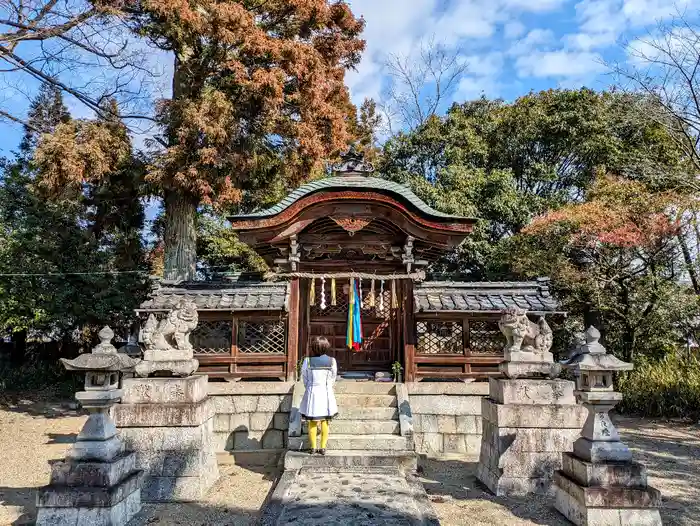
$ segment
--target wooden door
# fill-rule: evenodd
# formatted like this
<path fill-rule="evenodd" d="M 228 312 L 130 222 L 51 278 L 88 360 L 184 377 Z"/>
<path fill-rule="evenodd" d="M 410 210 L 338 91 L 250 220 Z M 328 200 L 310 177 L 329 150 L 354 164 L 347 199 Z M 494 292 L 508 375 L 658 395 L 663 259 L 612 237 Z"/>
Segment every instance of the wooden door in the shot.
<path fill-rule="evenodd" d="M 369 300 L 371 284 L 368 280 L 362 280 L 363 302 L 362 314 L 363 344 L 360 351 L 349 350 L 346 345 L 347 330 L 348 300 L 347 294 L 343 289 L 343 284 L 339 279 L 337 284 L 336 305 L 332 305 L 330 294 L 330 280 L 327 281 L 325 289 L 326 299 L 326 309 L 321 309 L 321 288 L 317 279 L 315 305 L 309 305 L 308 313 L 309 319 L 308 323 L 309 339 L 318 336 L 325 336 L 331 345 L 330 355 L 336 357 L 340 371 L 389 371 L 395 358 L 397 343 L 395 335 L 396 311 L 391 308 L 391 296 L 390 285 L 386 284 L 381 311 L 379 299 L 379 285 L 375 283 L 375 306 L 371 308 Z"/>

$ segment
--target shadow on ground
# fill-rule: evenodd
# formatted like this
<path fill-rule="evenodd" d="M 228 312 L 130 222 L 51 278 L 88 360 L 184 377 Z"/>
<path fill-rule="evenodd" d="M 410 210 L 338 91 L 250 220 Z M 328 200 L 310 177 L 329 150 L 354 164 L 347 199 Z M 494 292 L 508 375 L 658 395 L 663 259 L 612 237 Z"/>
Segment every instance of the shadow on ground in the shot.
<path fill-rule="evenodd" d="M 516 518 L 536 524 L 551 526 L 563 526 L 571 524 L 553 508 L 553 499 L 542 496 L 532 496 L 525 498 L 503 498 L 494 496 L 476 477 L 478 458 L 448 460 L 421 458 L 419 465 L 419 476 L 438 513 L 443 521 L 445 517 L 461 511 L 465 516 L 478 517 L 484 521 L 478 524 L 498 523 L 499 518 Z"/>
<path fill-rule="evenodd" d="M 34 395 L 23 396 L 19 395 L 3 395 L 0 401 L 0 406 L 3 410 L 15 413 L 23 413 L 35 417 L 41 417 L 49 419 L 87 415 L 86 411 L 77 408 L 77 403 L 53 398 L 47 399 L 41 399 Z"/>

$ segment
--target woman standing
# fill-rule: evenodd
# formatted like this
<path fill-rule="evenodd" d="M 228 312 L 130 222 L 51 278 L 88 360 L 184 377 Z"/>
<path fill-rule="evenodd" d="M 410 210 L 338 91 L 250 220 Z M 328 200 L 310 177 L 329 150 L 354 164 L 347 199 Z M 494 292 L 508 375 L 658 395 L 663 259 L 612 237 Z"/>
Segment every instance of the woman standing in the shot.
<path fill-rule="evenodd" d="M 333 388 L 337 374 L 337 365 L 336 360 L 325 353 L 330 349 L 330 342 L 324 337 L 315 337 L 310 344 L 311 357 L 305 359 L 302 365 L 302 374 L 305 390 L 300 406 L 300 412 L 303 418 L 308 421 L 309 431 L 310 449 L 312 454 L 318 452 L 325 456 L 329 433 L 329 421 L 337 415 L 338 410 Z M 317 440 L 319 423 L 321 428 L 321 438 L 320 449 L 317 450 Z"/>

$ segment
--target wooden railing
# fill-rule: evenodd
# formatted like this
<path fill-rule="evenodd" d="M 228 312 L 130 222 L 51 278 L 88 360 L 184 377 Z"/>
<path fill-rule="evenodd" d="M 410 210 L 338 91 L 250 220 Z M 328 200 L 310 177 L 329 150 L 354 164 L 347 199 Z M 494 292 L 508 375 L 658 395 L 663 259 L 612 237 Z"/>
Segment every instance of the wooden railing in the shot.
<path fill-rule="evenodd" d="M 406 346 L 406 381 L 420 381 L 428 379 L 483 379 L 499 374 L 497 365 L 503 361 L 502 349 L 506 343 L 498 328 L 497 319 L 485 317 L 446 317 L 440 316 L 418 316 L 415 321 L 415 331 Z"/>

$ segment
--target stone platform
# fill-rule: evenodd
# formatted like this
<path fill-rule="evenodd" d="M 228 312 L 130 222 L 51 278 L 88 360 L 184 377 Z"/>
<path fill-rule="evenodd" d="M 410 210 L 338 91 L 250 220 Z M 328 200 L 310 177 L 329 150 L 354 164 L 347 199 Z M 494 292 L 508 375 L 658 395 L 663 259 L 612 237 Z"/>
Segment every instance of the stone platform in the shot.
<path fill-rule="evenodd" d="M 363 468 L 357 470 L 323 471 L 313 468 L 307 468 L 297 471 L 285 471 L 265 510 L 260 524 L 264 526 L 295 524 L 307 526 L 335 526 L 358 525 L 397 526 L 440 525 L 424 489 L 416 478 L 382 468 L 378 470 Z"/>
<path fill-rule="evenodd" d="M 586 411 L 576 404 L 573 382 L 562 380 L 534 379 L 490 379 L 490 397 L 482 400 L 483 436 L 477 476 L 496 496 L 521 496 L 530 493 L 553 494 L 552 477 L 562 464 L 562 452 L 571 451 L 585 420 Z"/>
<path fill-rule="evenodd" d="M 186 378 L 137 378 L 125 379 L 123 383 L 124 394 L 122 403 L 114 408 L 114 418 L 122 438 L 129 448 L 137 453 L 138 467 L 146 472 L 141 500 L 148 502 L 195 501 L 201 499 L 218 478 L 218 467 L 214 444 L 214 406 L 207 397 L 207 376 L 193 376 Z"/>

